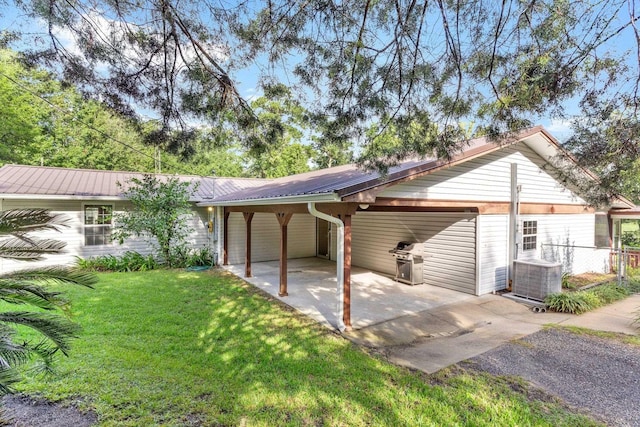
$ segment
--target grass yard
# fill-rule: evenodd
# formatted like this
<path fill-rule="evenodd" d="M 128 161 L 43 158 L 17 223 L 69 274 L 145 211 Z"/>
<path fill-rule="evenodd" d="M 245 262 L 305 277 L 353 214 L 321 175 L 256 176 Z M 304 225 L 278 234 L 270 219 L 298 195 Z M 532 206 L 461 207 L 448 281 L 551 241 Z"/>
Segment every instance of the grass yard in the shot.
<path fill-rule="evenodd" d="M 515 425 L 584 426 L 596 424 L 589 419 L 570 412 L 553 400 L 540 401 L 526 396 L 539 396 L 518 381 L 476 374 L 457 368 L 430 375 L 413 372 L 393 365 L 356 347 L 350 342 L 276 303 L 238 279 L 221 272 L 152 271 L 141 273 L 102 273 L 95 290 L 65 288 L 73 304 L 73 316 L 84 328 L 82 336 L 75 343 L 70 357 L 59 360 L 57 377 L 30 377 L 18 387 L 21 391 L 53 400 L 71 402 L 97 413 L 101 425 L 136 426 L 240 425 L 255 426 L 292 425 L 392 426 Z"/>

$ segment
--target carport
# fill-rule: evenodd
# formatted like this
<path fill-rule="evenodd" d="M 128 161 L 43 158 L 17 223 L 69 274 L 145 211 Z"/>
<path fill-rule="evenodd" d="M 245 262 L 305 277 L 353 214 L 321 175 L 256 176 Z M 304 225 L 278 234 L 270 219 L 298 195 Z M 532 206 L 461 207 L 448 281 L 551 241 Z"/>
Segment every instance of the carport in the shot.
<path fill-rule="evenodd" d="M 316 204 L 266 204 L 265 199 L 254 205 L 224 206 L 222 222 L 223 234 L 222 263 L 234 273 L 322 322 L 327 322 L 342 331 L 353 327 L 358 328 L 435 307 L 442 302 L 455 301 L 466 295 L 477 295 L 476 225 L 477 209 L 468 206 L 443 209 L 427 206 L 384 206 L 385 200 L 377 200 L 375 204 L 320 202 L 315 214 L 305 210 Z M 396 260 L 389 252 L 400 241 L 416 242 L 424 253 L 424 284 L 413 287 L 394 281 Z M 333 220 L 328 233 L 329 249 L 320 250 L 322 238 L 319 223 Z"/>
<path fill-rule="evenodd" d="M 386 175 L 364 171 L 355 165 L 344 165 L 266 181 L 263 185 L 216 196 L 199 204 L 215 209 L 217 262 L 230 268 L 240 276 L 259 284 L 262 264 L 272 270 L 263 281 L 273 295 L 286 299 L 290 305 L 298 306 L 293 299 L 304 293 L 313 301 L 318 295 L 327 294 L 324 304 L 335 309 L 323 309 L 341 331 L 348 329 L 354 320 L 356 327 L 385 320 L 385 316 L 403 315 L 404 310 L 415 313 L 411 300 L 430 301 L 417 295 L 423 288 L 430 295 L 436 296 L 446 288 L 457 297 L 486 294 L 506 288 L 509 279 L 508 270 L 515 246 L 517 213 L 537 214 L 582 212 L 585 206 L 564 203 L 565 199 L 552 203 L 538 203 L 538 195 L 526 204 L 518 200 L 517 162 L 542 175 L 541 183 L 556 182 L 540 171 L 536 149 L 556 150 L 553 139 L 540 128 L 531 128 L 500 145 L 483 138 L 473 139 L 449 160 L 428 159 L 411 159 L 389 169 Z M 382 272 L 372 283 L 386 281 L 395 274 L 396 262 L 388 251 L 404 240 L 422 246 L 424 263 L 424 284 L 412 289 L 400 283 L 382 290 L 366 282 L 357 283 L 360 271 Z M 309 275 L 309 269 L 294 267 L 296 260 L 323 256 L 334 262 L 327 277 Z M 375 295 L 411 295 L 380 311 L 384 298 Z M 307 282 L 307 287 L 296 287 L 300 270 L 317 284 Z M 358 300 L 379 303 L 362 310 L 356 307 Z M 314 288 L 318 283 L 333 283 L 330 289 Z M 511 150 L 504 147 L 518 144 L 523 147 Z M 352 300 L 351 292 L 361 293 Z M 279 284 L 276 292 L 271 285 Z"/>
<path fill-rule="evenodd" d="M 280 276 L 280 261 L 272 261 L 252 263 L 252 277 L 244 277 L 244 264 L 229 265 L 224 268 L 329 328 L 336 328 L 336 263 L 329 260 L 313 257 L 311 258 L 289 259 L 287 270 L 289 295 L 279 296 Z M 354 329 L 359 329 L 403 316 L 416 314 L 422 311 L 473 298 L 472 295 L 440 287 L 425 284 L 416 286 L 410 286 L 397 282 L 390 275 L 355 267 L 351 270 L 351 311 Z"/>

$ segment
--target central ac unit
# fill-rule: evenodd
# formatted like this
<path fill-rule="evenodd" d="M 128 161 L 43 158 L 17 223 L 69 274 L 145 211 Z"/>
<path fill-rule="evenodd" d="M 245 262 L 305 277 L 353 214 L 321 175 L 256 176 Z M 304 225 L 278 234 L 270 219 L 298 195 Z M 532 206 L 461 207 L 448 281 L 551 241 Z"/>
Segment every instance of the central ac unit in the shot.
<path fill-rule="evenodd" d="M 548 294 L 561 292 L 562 272 L 562 264 L 535 259 L 527 261 L 514 260 L 514 277 L 512 291 L 514 295 L 533 300 L 543 301 Z"/>

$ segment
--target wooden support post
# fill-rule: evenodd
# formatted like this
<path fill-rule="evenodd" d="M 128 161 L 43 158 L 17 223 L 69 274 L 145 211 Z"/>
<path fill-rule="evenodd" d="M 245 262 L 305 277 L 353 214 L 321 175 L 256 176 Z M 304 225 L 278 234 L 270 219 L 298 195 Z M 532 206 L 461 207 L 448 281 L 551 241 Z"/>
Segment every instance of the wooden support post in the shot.
<path fill-rule="evenodd" d="M 251 266 L 251 222 L 255 213 L 250 213 L 244 212 L 243 214 L 246 225 L 246 237 L 245 260 L 245 277 L 252 277 Z"/>
<path fill-rule="evenodd" d="M 230 212 L 227 211 L 227 208 L 224 208 L 223 225 L 223 265 L 228 265 L 228 221 L 230 213 Z"/>
<path fill-rule="evenodd" d="M 343 219 L 344 227 L 344 284 L 343 293 L 344 297 L 343 302 L 343 321 L 348 330 L 351 328 L 351 303 L 350 298 L 351 292 L 350 293 L 351 278 L 351 243 L 352 239 L 351 230 L 351 223 L 352 215 L 346 214 Z"/>
<path fill-rule="evenodd" d="M 288 223 L 292 217 L 292 213 L 276 213 L 276 216 L 280 225 L 281 236 L 280 241 L 280 273 L 279 296 L 281 297 L 288 296 L 287 283 L 287 260 L 288 256 L 287 251 L 287 243 L 288 237 L 287 233 Z"/>

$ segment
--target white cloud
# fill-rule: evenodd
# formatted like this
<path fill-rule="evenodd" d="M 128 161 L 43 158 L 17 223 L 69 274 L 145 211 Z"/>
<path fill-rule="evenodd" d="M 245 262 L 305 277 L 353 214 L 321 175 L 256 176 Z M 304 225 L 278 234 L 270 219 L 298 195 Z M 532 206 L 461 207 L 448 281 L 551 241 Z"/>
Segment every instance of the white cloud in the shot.
<path fill-rule="evenodd" d="M 96 10 L 92 10 L 81 17 L 85 25 L 90 25 L 97 43 L 104 43 L 118 50 L 132 67 L 142 58 L 148 58 L 148 52 L 140 50 L 138 46 L 128 41 L 128 35 L 144 31 L 156 37 L 158 41 L 162 40 L 162 35 L 156 32 L 150 27 L 120 20 L 106 18 L 104 13 Z M 67 51 L 75 55 L 82 55 L 75 33 L 67 28 L 63 27 L 54 27 L 52 32 Z M 228 47 L 223 45 L 199 42 L 203 49 L 218 62 L 225 62 L 229 57 L 230 53 Z M 186 43 L 181 48 L 182 57 L 176 58 L 176 67 L 181 70 L 198 59 L 193 45 Z M 154 65 L 161 65 L 165 59 L 159 55 L 152 59 Z M 97 64 L 97 71 L 106 71 L 107 63 Z M 48 25 L 40 19 L 39 24 L 44 29 Z"/>
<path fill-rule="evenodd" d="M 567 120 L 557 119 L 553 119 L 542 124 L 552 135 L 560 141 L 564 141 L 570 137 L 573 133 L 571 126 L 571 121 Z"/>

